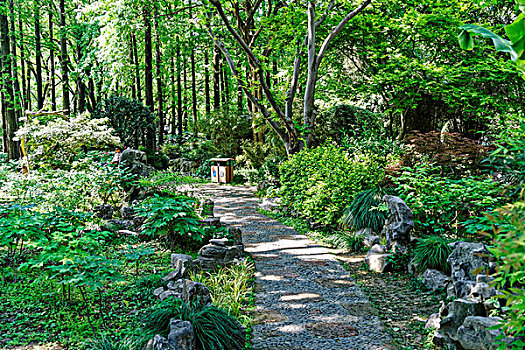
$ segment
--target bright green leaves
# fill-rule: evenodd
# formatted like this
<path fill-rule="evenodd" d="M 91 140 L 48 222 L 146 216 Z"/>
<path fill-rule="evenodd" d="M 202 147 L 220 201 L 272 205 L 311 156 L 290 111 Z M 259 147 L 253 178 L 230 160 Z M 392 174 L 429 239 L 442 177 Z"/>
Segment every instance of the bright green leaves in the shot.
<path fill-rule="evenodd" d="M 500 52 L 506 52 L 510 54 L 512 60 L 516 62 L 516 67 L 522 72 L 522 76 L 525 80 L 525 13 L 521 13 L 514 22 L 504 27 L 509 40 L 507 40 L 487 29 L 477 25 L 471 24 L 464 25 L 459 28 L 463 30 L 458 37 L 459 42 L 461 49 L 471 50 L 475 47 L 472 35 L 479 35 L 492 40 L 496 50 Z M 517 3 L 522 12 L 525 8 L 523 0 L 518 0 Z"/>
<path fill-rule="evenodd" d="M 465 49 L 470 50 L 474 48 L 474 41 L 471 35 L 480 35 L 484 37 L 492 40 L 497 51 L 512 53 L 513 52 L 510 41 L 504 39 L 498 35 L 487 29 L 480 26 L 471 24 L 469 24 L 459 27 L 463 30 L 459 36 L 459 41 L 461 48 Z"/>

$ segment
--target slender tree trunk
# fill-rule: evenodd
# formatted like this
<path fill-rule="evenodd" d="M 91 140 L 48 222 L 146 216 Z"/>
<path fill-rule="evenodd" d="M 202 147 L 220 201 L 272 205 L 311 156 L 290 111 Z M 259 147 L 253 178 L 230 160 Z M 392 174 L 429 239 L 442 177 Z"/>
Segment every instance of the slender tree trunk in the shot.
<path fill-rule="evenodd" d="M 36 74 L 37 96 L 37 107 L 39 110 L 43 108 L 44 104 L 43 88 L 42 67 L 41 58 L 42 54 L 41 49 L 41 42 L 40 19 L 40 5 L 39 0 L 34 0 L 35 15 L 34 19 L 35 23 L 35 46 L 36 54 L 35 58 L 36 62 Z"/>
<path fill-rule="evenodd" d="M 163 109 L 163 87 L 162 83 L 161 58 L 161 43 L 160 38 L 158 21 L 159 21 L 157 9 L 155 6 L 155 35 L 156 47 L 155 51 L 156 55 L 156 73 L 157 93 L 158 103 L 157 114 L 159 119 L 158 124 L 159 129 L 158 134 L 159 145 L 162 145 L 164 142 L 164 125 L 165 125 Z"/>
<path fill-rule="evenodd" d="M 145 44 L 145 93 L 146 105 L 153 114 L 154 110 L 153 85 L 153 69 L 152 46 L 152 32 L 150 10 L 147 6 L 144 8 Z M 149 127 L 147 134 L 146 147 L 149 149 L 154 149 L 155 145 L 155 135 L 153 127 Z"/>
<path fill-rule="evenodd" d="M 183 96 L 183 103 L 184 107 L 183 118 L 183 127 L 184 131 L 188 131 L 188 86 L 187 67 L 187 63 L 185 59 L 183 62 L 183 85 L 184 89 Z"/>
<path fill-rule="evenodd" d="M 197 121 L 198 123 L 197 108 L 197 103 L 196 82 L 196 78 L 195 57 L 195 51 L 192 47 L 191 56 L 191 68 L 192 90 L 192 103 L 193 125 L 193 131 L 195 135 L 197 134 L 198 130 Z"/>
<path fill-rule="evenodd" d="M 176 95 L 176 91 L 175 62 L 174 58 L 172 55 L 170 62 L 170 72 L 171 78 L 170 76 L 171 84 L 171 133 L 173 138 L 176 134 L 177 122 L 177 109 L 176 102 L 177 100 Z"/>
<path fill-rule="evenodd" d="M 214 109 L 215 111 L 219 110 L 220 106 L 220 62 L 221 54 L 219 49 L 215 46 L 214 47 L 214 62 L 213 66 L 214 72 L 213 78 L 214 100 Z"/>
<path fill-rule="evenodd" d="M 81 71 L 79 73 L 78 71 L 77 82 L 77 88 L 78 92 L 77 103 L 77 109 L 79 113 L 83 113 L 85 111 L 86 107 L 86 87 L 83 81 L 84 76 L 85 72 Z M 79 66 L 83 58 L 82 49 L 80 41 L 77 44 L 77 60 Z"/>
<path fill-rule="evenodd" d="M 61 53 L 60 57 L 61 63 L 62 85 L 62 106 L 63 110 L 70 111 L 69 79 L 69 72 L 67 50 L 67 34 L 66 30 L 65 7 L 65 0 L 59 0 L 59 17 L 61 33 L 60 48 Z"/>
<path fill-rule="evenodd" d="M 135 74 L 137 93 L 138 100 L 142 103 L 142 94 L 140 74 L 140 65 L 138 57 L 138 51 L 136 37 L 134 33 L 132 36 L 132 44 L 134 56 L 135 68 Z"/>
<path fill-rule="evenodd" d="M 20 7 L 18 13 L 18 29 L 20 37 L 20 52 L 21 72 L 22 92 L 22 96 L 23 110 L 28 109 L 27 100 L 26 76 L 25 58 L 24 45 L 24 39 L 23 24 Z"/>
<path fill-rule="evenodd" d="M 209 59 L 208 52 L 206 49 L 204 53 L 205 65 L 205 104 L 206 116 L 210 115 L 211 111 L 210 89 L 209 65 Z"/>
<path fill-rule="evenodd" d="M 50 76 L 51 98 L 51 107 L 53 111 L 57 110 L 56 96 L 55 77 L 55 57 L 54 42 L 53 19 L 53 10 L 50 5 L 49 14 L 49 25 L 50 47 Z"/>
<path fill-rule="evenodd" d="M 13 74 L 14 86 L 14 90 L 15 102 L 14 100 L 15 108 L 15 112 L 17 116 L 17 122 L 22 114 L 23 110 L 23 99 L 21 93 L 20 87 L 20 83 L 18 79 L 17 51 L 16 45 L 15 26 L 14 0 L 9 0 L 9 8 L 11 20 L 10 24 L 10 28 L 11 38 L 10 36 L 11 44 L 12 66 Z"/>
<path fill-rule="evenodd" d="M 133 36 L 134 35 L 130 34 L 130 46 L 129 53 L 130 65 L 132 68 L 135 67 L 133 49 Z M 137 87 L 135 78 L 134 73 L 134 71 L 132 71 L 132 81 L 131 85 L 132 93 L 132 99 L 136 100 L 137 98 Z"/>
<path fill-rule="evenodd" d="M 220 97 L 222 104 L 223 107 L 227 107 L 226 104 L 226 100 L 227 96 L 226 91 L 225 74 L 222 63 L 219 67 L 220 71 L 219 73 L 220 89 Z"/>
<path fill-rule="evenodd" d="M 178 135 L 182 135 L 183 131 L 183 116 L 182 99 L 182 95 L 181 72 L 181 52 L 180 47 L 181 46 L 177 47 L 177 121 Z"/>
<path fill-rule="evenodd" d="M 238 115 L 242 115 L 244 112 L 243 97 L 243 93 L 241 85 L 239 83 L 237 90 L 237 98 L 238 96 L 237 103 L 237 111 Z"/>
<path fill-rule="evenodd" d="M 3 108 L 5 116 L 5 120 L 7 157 L 11 160 L 16 160 L 20 156 L 18 143 L 14 139 L 18 125 L 15 112 L 14 99 L 15 99 L 12 81 L 12 67 L 10 47 L 10 37 L 9 32 L 8 17 L 6 13 L 2 12 L 0 15 L 0 33 L 1 37 L 0 50 L 2 65 L 2 82 L 4 93 L 3 104 Z M 8 4 L 6 0 L 0 0 L 0 7 L 7 8 Z"/>

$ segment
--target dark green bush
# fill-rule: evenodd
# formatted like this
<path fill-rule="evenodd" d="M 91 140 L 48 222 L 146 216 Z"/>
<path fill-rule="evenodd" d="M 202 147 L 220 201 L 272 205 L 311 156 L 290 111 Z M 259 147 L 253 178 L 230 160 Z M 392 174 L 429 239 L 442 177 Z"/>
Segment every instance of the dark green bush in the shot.
<path fill-rule="evenodd" d="M 393 179 L 400 197 L 404 200 L 414 213 L 415 231 L 422 235 L 446 235 L 465 236 L 471 226 L 475 226 L 484 221 L 482 213 L 490 211 L 501 203 L 501 189 L 497 182 L 487 177 L 469 177 L 455 180 L 438 175 L 436 169 L 427 164 L 411 168 L 405 168 L 400 177 Z"/>
<path fill-rule="evenodd" d="M 343 223 L 348 227 L 357 230 L 368 228 L 377 233 L 381 232 L 387 218 L 387 212 L 380 207 L 383 205 L 382 199 L 386 192 L 383 188 L 374 188 L 368 190 L 362 191 L 358 193 L 347 208 L 342 218 Z"/>
<path fill-rule="evenodd" d="M 140 145 L 145 146 L 145 135 L 149 132 L 155 133 L 156 128 L 155 115 L 139 101 L 117 96 L 113 96 L 100 102 L 92 114 L 92 118 L 108 118 L 109 124 L 115 131 L 125 146 L 137 149 Z"/>
<path fill-rule="evenodd" d="M 280 195 L 284 206 L 299 215 L 325 225 L 337 223 L 346 207 L 350 204 L 356 194 L 363 190 L 375 187 L 384 176 L 384 171 L 377 161 L 366 155 L 355 155 L 350 157 L 345 150 L 332 144 L 328 144 L 314 149 L 305 149 L 280 165 L 280 181 L 282 185 Z"/>
<path fill-rule="evenodd" d="M 450 272 L 450 267 L 447 261 L 448 256 L 451 254 L 452 250 L 448 245 L 451 241 L 444 237 L 438 236 L 425 236 L 417 242 L 414 252 L 414 256 L 413 261 L 418 271 L 419 272 L 423 272 L 427 269 L 433 269 L 448 273 Z"/>

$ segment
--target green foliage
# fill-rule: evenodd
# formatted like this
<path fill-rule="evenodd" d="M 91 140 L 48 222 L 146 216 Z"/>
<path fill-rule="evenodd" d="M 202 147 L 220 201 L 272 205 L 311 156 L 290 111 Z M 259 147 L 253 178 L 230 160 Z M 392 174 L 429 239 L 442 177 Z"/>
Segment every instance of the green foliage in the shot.
<path fill-rule="evenodd" d="M 154 133 L 156 128 L 155 115 L 139 102 L 140 101 L 117 96 L 112 96 L 100 102 L 93 113 L 91 118 L 98 119 L 105 119 L 109 121 L 109 124 L 120 138 L 124 146 L 131 147 L 138 149 L 139 145 L 145 146 L 145 135 L 150 132 Z"/>
<path fill-rule="evenodd" d="M 88 350 L 142 350 L 143 346 L 144 339 L 140 338 L 126 338 L 119 341 L 110 338 L 105 336 L 101 336 L 103 337 L 88 340 L 84 344 L 83 349 Z"/>
<path fill-rule="evenodd" d="M 495 283 L 502 295 L 496 296 L 506 302 L 506 315 L 502 324 L 502 330 L 508 335 L 514 336 L 523 335 L 525 331 L 525 290 L 523 287 L 525 284 L 525 222 L 524 218 L 525 208 L 525 202 L 520 201 L 513 204 L 508 204 L 497 210 L 497 216 L 490 218 L 495 225 L 493 246 L 490 250 L 498 260 L 498 271 L 496 275 Z M 524 342 L 518 338 L 507 349 L 517 350 L 523 348 Z M 497 349 L 506 349 L 505 344 L 501 344 Z"/>
<path fill-rule="evenodd" d="M 247 302 L 251 297 L 253 293 L 253 277 L 255 270 L 254 263 L 245 259 L 241 264 L 228 267 L 224 267 L 214 272 L 207 272 L 199 274 L 193 274 L 189 277 L 194 281 L 202 283 L 210 290 L 213 304 L 220 308 L 225 310 L 231 315 L 239 319 L 245 327 L 249 327 L 251 319 L 246 314 Z"/>
<path fill-rule="evenodd" d="M 447 261 L 448 256 L 452 253 L 452 249 L 448 245 L 451 241 L 441 236 L 425 236 L 418 241 L 414 250 L 414 256 L 413 260 L 418 272 L 423 272 L 427 269 L 435 269 L 446 273 L 450 272 L 450 267 Z"/>
<path fill-rule="evenodd" d="M 67 168 L 79 153 L 82 153 L 82 148 L 102 148 L 108 146 L 115 146 L 120 144 L 120 140 L 113 135 L 114 130 L 106 125 L 109 120 L 106 118 L 94 119 L 90 117 L 89 113 L 84 113 L 65 119 L 58 119 L 49 122 L 45 125 L 41 125 L 36 121 L 27 123 L 24 127 L 19 129 L 16 134 L 18 139 L 24 139 L 29 148 L 30 160 L 37 160 L 54 168 Z"/>
<path fill-rule="evenodd" d="M 239 350 L 244 349 L 245 343 L 245 330 L 234 317 L 229 315 L 226 311 L 211 304 L 206 305 L 202 307 L 189 306 L 182 304 L 180 316 L 182 320 L 186 320 L 192 323 L 198 343 L 198 348 L 202 350 Z"/>
<path fill-rule="evenodd" d="M 367 155 L 355 155 L 350 157 L 343 148 L 330 144 L 313 149 L 306 149 L 295 155 L 281 165 L 280 170 L 280 181 L 282 186 L 279 192 L 284 206 L 301 216 L 306 217 L 323 224 L 335 224 L 340 218 L 344 209 L 349 205 L 356 194 L 363 190 L 375 187 L 383 179 L 384 171 L 379 164 Z"/>
<path fill-rule="evenodd" d="M 386 259 L 386 261 L 388 265 L 389 271 L 396 272 L 401 272 L 399 273 L 407 272 L 409 261 L 410 263 L 411 257 L 411 256 L 409 252 L 401 252 L 397 251 L 399 252 L 394 252 L 389 254 Z"/>
<path fill-rule="evenodd" d="M 451 179 L 438 175 L 439 170 L 429 165 L 421 165 L 414 168 L 405 168 L 400 177 L 393 179 L 400 197 L 405 201 L 414 214 L 415 225 L 415 231 L 420 234 L 435 235 L 447 235 L 464 236 L 471 226 L 476 226 L 483 218 L 483 213 L 492 210 L 501 203 L 501 190 L 497 182 L 489 178 L 481 177 L 474 177 Z"/>
<path fill-rule="evenodd" d="M 146 311 L 145 309 L 142 317 L 143 329 L 152 334 L 158 334 L 162 336 L 167 337 L 169 330 L 170 319 L 180 317 L 183 304 L 182 300 L 173 298 L 168 298 L 156 304 Z"/>
<path fill-rule="evenodd" d="M 334 140 L 337 144 L 341 145 L 345 135 L 352 138 L 357 139 L 365 138 L 365 136 L 370 134 L 379 135 L 382 133 L 382 123 L 381 116 L 361 108 L 345 104 L 340 104 L 323 111 L 317 116 L 314 131 L 315 138 L 319 144 L 329 139 Z"/>
<path fill-rule="evenodd" d="M 356 194 L 356 195 L 350 204 L 346 209 L 342 218 L 342 221 L 346 227 L 350 227 L 357 231 L 366 228 L 370 228 L 374 232 L 378 233 L 381 232 L 387 218 L 387 214 L 385 210 L 382 199 L 386 192 L 383 188 L 373 188 L 371 189 L 362 191 Z"/>
<path fill-rule="evenodd" d="M 169 197 L 160 197 L 156 195 L 145 200 L 137 210 L 137 214 L 145 218 L 142 228 L 142 233 L 150 237 L 165 236 L 172 250 L 177 243 L 184 245 L 184 243 L 193 242 L 199 243 L 203 241 L 203 233 L 200 227 L 195 212 L 195 200 L 185 196 Z"/>

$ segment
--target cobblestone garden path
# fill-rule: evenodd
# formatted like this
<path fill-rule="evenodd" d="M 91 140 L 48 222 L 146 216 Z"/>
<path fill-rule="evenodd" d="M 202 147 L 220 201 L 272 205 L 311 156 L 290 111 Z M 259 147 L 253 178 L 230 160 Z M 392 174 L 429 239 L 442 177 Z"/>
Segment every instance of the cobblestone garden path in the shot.
<path fill-rule="evenodd" d="M 208 184 L 201 187 L 201 194 L 215 201 L 215 216 L 221 217 L 221 222 L 242 229 L 246 251 L 254 258 L 256 269 L 256 300 L 255 323 L 253 330 L 253 350 L 369 350 L 390 349 L 391 339 L 384 330 L 376 311 L 358 286 L 329 249 L 318 244 L 292 229 L 257 212 L 258 200 L 254 195 L 255 187 L 233 186 Z"/>

